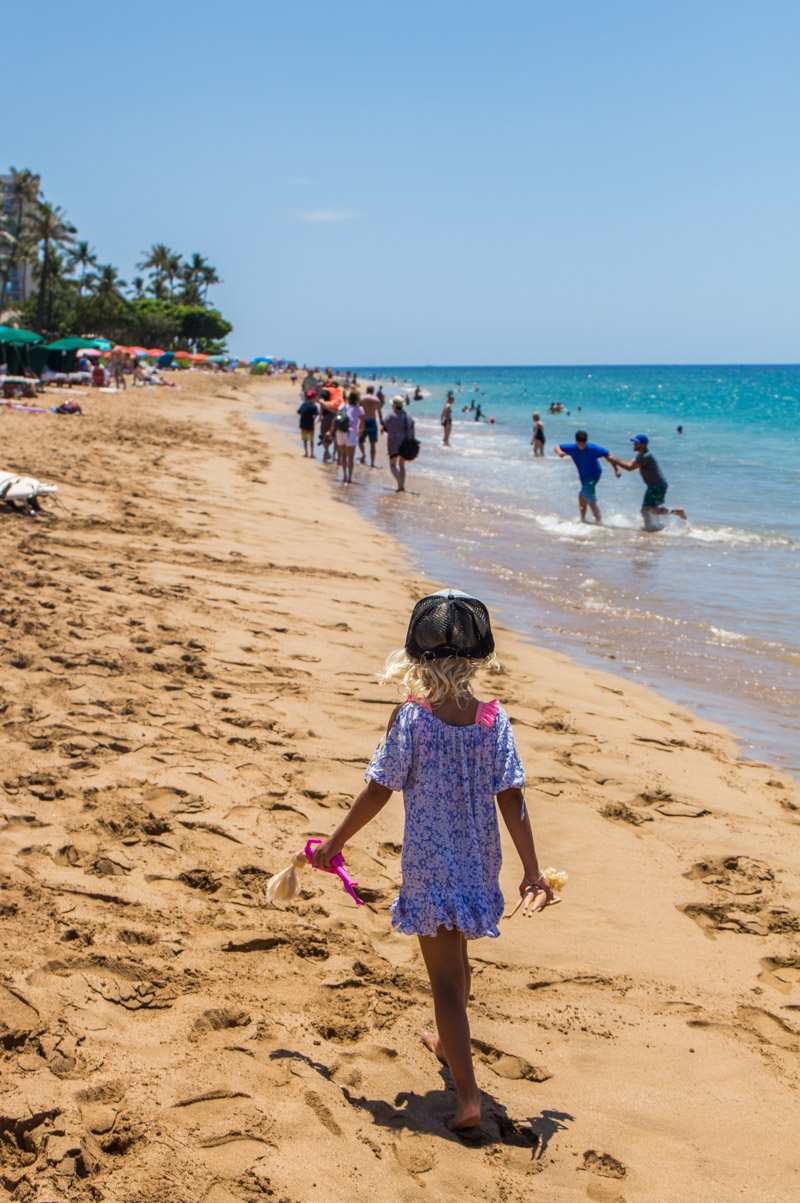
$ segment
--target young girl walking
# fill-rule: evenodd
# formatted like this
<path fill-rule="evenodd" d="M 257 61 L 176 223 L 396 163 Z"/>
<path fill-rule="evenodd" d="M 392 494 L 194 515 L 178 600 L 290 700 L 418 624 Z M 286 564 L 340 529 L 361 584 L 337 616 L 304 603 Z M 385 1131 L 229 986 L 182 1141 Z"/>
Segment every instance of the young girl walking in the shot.
<path fill-rule="evenodd" d="M 424 1044 L 451 1069 L 457 1092 L 457 1111 L 447 1125 L 454 1130 L 474 1127 L 480 1120 L 481 1098 L 474 1074 L 467 1009 L 471 989 L 467 940 L 496 935 L 505 904 L 499 886 L 501 851 L 497 813 L 499 809 L 522 863 L 523 876 L 519 889 L 530 915 L 559 900 L 541 874 L 524 802 L 524 773 L 508 717 L 497 700 L 482 703 L 472 694 L 471 681 L 477 669 L 494 664 L 494 644 L 488 612 L 481 601 L 450 590 L 424 597 L 413 609 L 404 649 L 390 655 L 381 681 L 400 681 L 410 696 L 392 712 L 385 737 L 368 764 L 365 786 L 336 830 L 316 850 L 313 864 L 325 869 L 351 838 L 382 810 L 394 790 L 403 790 L 405 810 L 401 891 L 392 906 L 392 924 L 401 932 L 417 936 L 431 984 L 437 1031 L 423 1033 Z"/>

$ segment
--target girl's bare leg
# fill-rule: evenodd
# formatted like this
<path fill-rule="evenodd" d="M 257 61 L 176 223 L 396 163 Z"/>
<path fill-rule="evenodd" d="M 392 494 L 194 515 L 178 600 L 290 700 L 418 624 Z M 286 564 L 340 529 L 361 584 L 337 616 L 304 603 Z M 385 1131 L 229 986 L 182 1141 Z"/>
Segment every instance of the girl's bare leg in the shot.
<path fill-rule="evenodd" d="M 431 984 L 438 1035 L 423 1033 L 423 1042 L 450 1068 L 456 1087 L 458 1104 L 456 1114 L 447 1124 L 453 1130 L 475 1126 L 480 1120 L 481 1098 L 474 1074 L 467 1009 L 470 983 L 470 974 L 465 940 L 461 932 L 440 927 L 435 937 L 418 937 Z"/>

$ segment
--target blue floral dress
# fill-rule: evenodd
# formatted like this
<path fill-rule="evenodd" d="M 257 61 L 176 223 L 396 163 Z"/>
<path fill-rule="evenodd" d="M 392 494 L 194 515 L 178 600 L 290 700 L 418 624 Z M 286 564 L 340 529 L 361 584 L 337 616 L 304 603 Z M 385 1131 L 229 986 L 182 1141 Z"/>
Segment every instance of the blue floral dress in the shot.
<path fill-rule="evenodd" d="M 508 716 L 498 702 L 480 703 L 475 724 L 461 728 L 447 724 L 433 716 L 426 704 L 409 699 L 399 712 L 390 731 L 373 755 L 365 775 L 390 789 L 404 791 L 405 823 L 402 856 L 402 888 L 392 907 L 392 923 L 402 933 L 435 936 L 439 926 L 459 929 L 467 939 L 500 935 L 497 925 L 505 906 L 498 882 L 502 860 L 495 794 L 512 787 L 524 788 L 524 772 Z"/>

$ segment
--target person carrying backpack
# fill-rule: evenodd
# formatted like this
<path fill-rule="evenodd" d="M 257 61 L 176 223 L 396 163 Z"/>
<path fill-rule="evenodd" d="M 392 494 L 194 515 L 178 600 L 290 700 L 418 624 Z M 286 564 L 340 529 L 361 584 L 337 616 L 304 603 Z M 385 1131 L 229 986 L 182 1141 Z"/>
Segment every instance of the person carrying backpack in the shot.
<path fill-rule="evenodd" d="M 363 432 L 365 412 L 361 405 L 359 392 L 353 389 L 348 395 L 347 399 L 337 411 L 333 421 L 336 444 L 339 450 L 339 458 L 342 469 L 342 483 L 349 484 L 352 480 L 355 452 L 359 437 Z"/>

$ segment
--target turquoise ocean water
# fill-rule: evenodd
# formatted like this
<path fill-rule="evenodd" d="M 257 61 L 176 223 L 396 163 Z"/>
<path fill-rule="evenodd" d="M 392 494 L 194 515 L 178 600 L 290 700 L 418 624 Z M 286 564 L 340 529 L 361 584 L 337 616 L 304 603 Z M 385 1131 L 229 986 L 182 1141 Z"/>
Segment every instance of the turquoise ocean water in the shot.
<path fill-rule="evenodd" d="M 410 406 L 422 444 L 420 458 L 409 466 L 408 493 L 396 496 L 388 471 L 357 470 L 357 482 L 341 495 L 409 548 L 417 565 L 435 579 L 476 592 L 509 624 L 533 641 L 655 687 L 678 702 L 729 726 L 742 739 L 744 752 L 800 772 L 800 573 L 800 441 L 797 436 L 800 366 L 751 367 L 419 368 L 382 366 L 358 369 L 361 386 L 375 373 L 388 396 L 420 386 L 425 396 Z M 578 479 L 572 462 L 554 457 L 553 443 L 570 441 L 579 427 L 587 428 L 590 440 L 630 459 L 632 435 L 645 432 L 670 486 L 666 503 L 686 507 L 690 523 L 669 517 L 660 533 L 643 533 L 639 513 L 644 487 L 637 471 L 617 480 L 608 466 L 597 489 L 604 522 L 601 527 L 578 522 Z M 546 459 L 533 461 L 530 444 L 532 410 L 539 410 L 547 432 Z M 439 415 L 448 388 L 456 392 L 451 447 L 442 447 Z M 472 412 L 461 412 L 474 398 L 493 422 L 474 422 Z M 558 400 L 567 412 L 550 416 L 548 406 Z"/>

